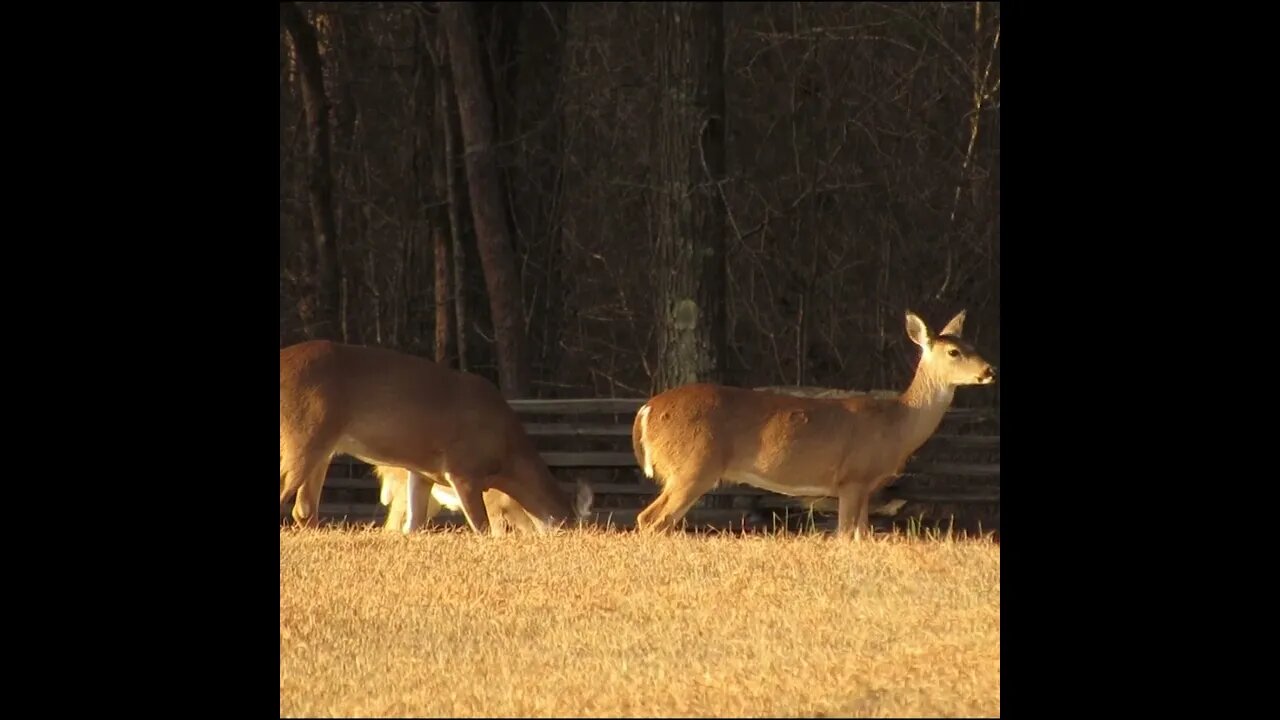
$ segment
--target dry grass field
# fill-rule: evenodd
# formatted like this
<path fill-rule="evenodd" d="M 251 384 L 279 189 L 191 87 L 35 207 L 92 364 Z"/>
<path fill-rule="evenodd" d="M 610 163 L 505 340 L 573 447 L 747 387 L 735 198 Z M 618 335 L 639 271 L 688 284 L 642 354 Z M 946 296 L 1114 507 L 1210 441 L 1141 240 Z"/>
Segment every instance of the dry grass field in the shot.
<path fill-rule="evenodd" d="M 997 716 L 1000 709 L 1000 547 L 989 541 L 889 537 L 859 544 L 834 542 L 829 536 L 700 536 L 648 537 L 623 532 L 574 531 L 555 536 L 478 537 L 467 531 L 435 531 L 407 538 L 371 530 L 281 530 L 280 709 L 282 716 L 552 717 L 721 716 L 824 717 Z"/>

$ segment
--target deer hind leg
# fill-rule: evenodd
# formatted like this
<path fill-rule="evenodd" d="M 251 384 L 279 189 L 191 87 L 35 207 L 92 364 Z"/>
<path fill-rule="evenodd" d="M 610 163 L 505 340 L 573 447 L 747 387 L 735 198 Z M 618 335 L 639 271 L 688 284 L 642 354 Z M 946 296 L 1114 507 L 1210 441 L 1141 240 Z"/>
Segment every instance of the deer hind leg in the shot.
<path fill-rule="evenodd" d="M 399 532 L 402 527 L 405 515 L 406 499 L 405 494 L 400 492 L 395 492 L 391 497 L 384 523 L 383 531 L 390 532 Z"/>
<path fill-rule="evenodd" d="M 484 492 L 484 502 L 486 514 L 490 524 L 490 531 L 493 536 L 504 536 L 509 530 L 515 530 L 515 523 L 508 517 L 507 502 L 511 502 L 508 497 L 496 490 L 491 489 Z M 517 507 L 516 509 L 523 515 L 523 510 Z"/>
<path fill-rule="evenodd" d="M 485 493 L 485 510 L 490 526 L 490 533 L 495 536 L 502 536 L 506 534 L 508 528 L 504 517 L 504 513 L 501 507 L 496 504 L 490 497 L 489 493 Z"/>
<path fill-rule="evenodd" d="M 546 522 L 532 519 L 544 513 L 549 517 L 551 504 L 529 475 L 513 474 L 495 474 L 486 478 L 491 486 L 484 494 L 484 502 L 494 535 L 503 535 L 509 530 L 524 529 L 535 531 L 546 529 Z"/>
<path fill-rule="evenodd" d="M 870 489 L 867 485 L 855 482 L 848 482 L 839 487 L 838 493 L 839 503 L 837 536 L 844 539 L 858 540 L 870 536 L 869 511 Z"/>
<path fill-rule="evenodd" d="M 642 531 L 651 532 L 664 532 L 672 530 L 684 517 L 696 501 L 703 495 L 714 488 L 719 478 L 718 474 L 705 469 L 700 472 L 682 476 L 673 476 L 667 479 L 659 496 L 637 516 L 637 528 Z"/>
<path fill-rule="evenodd" d="M 387 532 L 399 532 L 407 534 L 422 527 L 442 510 L 443 506 L 430 490 L 435 481 L 413 472 L 406 472 L 406 481 L 403 485 L 395 484 L 384 528 Z"/>
<path fill-rule="evenodd" d="M 398 471 L 391 472 L 379 466 L 377 474 L 381 482 L 380 495 L 380 502 L 387 507 L 383 529 L 387 532 L 399 532 L 403 523 L 406 510 L 407 490 L 399 481 Z"/>
<path fill-rule="evenodd" d="M 659 492 L 659 493 L 652 502 L 639 513 L 636 520 L 637 529 L 642 529 L 652 526 L 656 519 L 662 515 L 670 497 L 670 494 L 665 492 L 665 488 Z"/>
<path fill-rule="evenodd" d="M 423 492 L 419 497 L 419 506 L 425 504 L 424 508 L 415 514 L 412 524 L 407 524 L 407 499 L 403 494 L 399 494 L 394 497 L 388 510 L 384 524 L 384 531 L 404 534 L 421 528 L 432 518 L 436 516 L 443 507 L 430 493 Z"/>
<path fill-rule="evenodd" d="M 281 506 L 296 493 L 296 497 L 292 513 L 295 524 L 306 527 L 316 527 L 319 521 L 318 514 L 319 501 L 330 459 L 329 453 L 309 452 L 288 453 L 281 461 L 282 490 L 280 497 Z"/>
<path fill-rule="evenodd" d="M 487 479 L 490 488 L 486 495 L 486 503 L 500 510 L 510 528 L 537 532 L 546 532 L 550 530 L 557 517 L 567 523 L 573 522 L 574 507 L 564 504 L 564 498 L 559 496 L 559 488 L 554 478 L 524 460 L 518 460 L 503 472 L 491 475 Z"/>
<path fill-rule="evenodd" d="M 280 441 L 281 508 L 296 493 L 292 516 L 297 525 L 313 527 L 319 524 L 318 507 L 328 468 L 341 432 L 340 428 L 332 423 L 318 422 L 308 427 L 304 424 L 287 425 L 282 419 Z"/>
<path fill-rule="evenodd" d="M 492 534 L 496 536 L 504 535 L 509 532 L 534 532 L 538 530 L 528 513 L 510 496 L 497 489 L 489 489 L 484 492 L 484 500 L 487 516 L 489 520 Z"/>
<path fill-rule="evenodd" d="M 296 493 L 293 503 L 293 522 L 304 527 L 316 527 L 320 522 L 320 493 L 324 488 L 325 475 L 329 470 L 329 461 L 333 459 L 333 444 L 322 437 L 313 436 L 306 442 L 280 442 L 280 476 L 282 480 L 280 492 L 280 507 Z"/>
<path fill-rule="evenodd" d="M 514 532 L 533 533 L 539 532 L 542 528 L 535 523 L 531 516 L 521 508 L 517 506 L 505 506 L 502 512 L 506 523 L 510 530 Z"/>

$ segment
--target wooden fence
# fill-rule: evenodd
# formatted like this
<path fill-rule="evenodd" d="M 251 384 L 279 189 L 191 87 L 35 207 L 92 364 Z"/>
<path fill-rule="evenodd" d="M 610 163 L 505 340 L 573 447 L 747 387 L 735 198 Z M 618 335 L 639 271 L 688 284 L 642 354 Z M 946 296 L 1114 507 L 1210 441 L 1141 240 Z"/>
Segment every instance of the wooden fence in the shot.
<path fill-rule="evenodd" d="M 636 515 L 658 492 L 657 486 L 640 472 L 630 444 L 632 420 L 645 398 L 594 398 L 590 399 L 526 399 L 510 401 L 545 460 L 569 492 L 578 478 L 590 483 L 595 494 L 595 522 L 623 528 L 633 527 Z M 891 517 L 872 518 L 879 527 L 913 517 L 928 524 L 953 519 L 957 527 L 977 525 L 998 531 L 999 481 L 998 411 L 991 409 L 952 408 L 939 429 L 908 464 L 906 472 L 882 492 L 876 505 L 883 510 L 897 510 Z M 689 527 L 760 529 L 779 526 L 830 528 L 834 524 L 836 501 L 832 498 L 815 501 L 788 497 L 741 485 L 725 485 L 705 495 L 686 516 Z M 378 503 L 378 484 L 366 464 L 341 455 L 330 466 L 320 508 L 322 522 L 382 523 L 386 509 Z M 810 388 L 780 387 L 766 389 L 800 395 L 834 397 L 861 393 Z M 433 522 L 442 526 L 464 523 L 460 513 L 444 511 Z M 291 502 L 283 509 L 282 522 L 287 521 Z"/>

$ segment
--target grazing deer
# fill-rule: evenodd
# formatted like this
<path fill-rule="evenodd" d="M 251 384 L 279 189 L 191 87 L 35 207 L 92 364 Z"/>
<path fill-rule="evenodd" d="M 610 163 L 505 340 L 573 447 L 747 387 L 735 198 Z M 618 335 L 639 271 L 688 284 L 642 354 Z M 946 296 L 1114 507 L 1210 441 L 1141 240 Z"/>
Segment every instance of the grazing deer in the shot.
<path fill-rule="evenodd" d="M 863 396 L 834 399 L 807 398 L 708 384 L 689 384 L 660 393 L 639 409 L 633 424 L 633 447 L 643 474 L 661 484 L 661 493 L 636 519 L 640 530 L 668 530 L 681 520 L 695 502 L 723 480 L 792 496 L 838 498 L 838 536 L 856 539 L 869 532 L 868 513 L 871 495 L 901 473 L 907 460 L 934 433 L 951 404 L 956 386 L 994 383 L 995 371 L 961 335 L 966 311 L 961 311 L 935 336 L 915 313 L 906 312 L 907 335 L 923 352 L 908 390 L 893 398 Z"/>
<path fill-rule="evenodd" d="M 445 507 L 459 513 L 462 509 L 458 496 L 449 486 L 404 469 L 385 466 L 375 466 L 374 473 L 380 482 L 380 503 L 388 508 L 384 529 L 389 532 L 402 532 L 407 534 L 422 527 Z M 496 490 L 487 490 L 484 494 L 484 502 L 492 534 L 502 536 L 507 530 L 536 531 L 536 526 L 528 513 L 508 496 Z M 412 501 L 412 513 L 406 511 Z"/>
<path fill-rule="evenodd" d="M 311 527 L 318 523 L 317 509 L 328 466 L 335 454 L 346 454 L 369 464 L 404 468 L 451 487 L 471 528 L 482 535 L 491 529 L 482 495 L 493 488 L 509 496 L 530 514 L 540 529 L 581 519 L 588 513 L 593 494 L 589 486 L 579 481 L 575 499 L 567 497 L 532 444 L 514 411 L 491 382 L 477 375 L 453 370 L 425 359 L 385 349 L 316 340 L 293 345 L 280 350 L 280 440 L 281 506 L 296 493 L 292 515 L 297 524 Z M 406 504 L 406 526 L 416 526 L 413 501 Z"/>

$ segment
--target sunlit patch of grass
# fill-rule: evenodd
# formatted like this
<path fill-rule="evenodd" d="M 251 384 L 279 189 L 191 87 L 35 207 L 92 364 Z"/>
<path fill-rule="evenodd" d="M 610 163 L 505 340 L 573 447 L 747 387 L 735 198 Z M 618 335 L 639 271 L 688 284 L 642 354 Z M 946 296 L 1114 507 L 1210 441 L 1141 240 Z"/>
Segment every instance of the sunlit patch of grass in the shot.
<path fill-rule="evenodd" d="M 281 715 L 545 716 L 993 716 L 999 714 L 999 546 L 991 541 L 933 532 L 891 532 L 857 544 L 806 533 L 649 535 L 586 529 L 544 536 L 479 537 L 465 528 L 400 536 L 366 528 L 281 531 Z"/>

